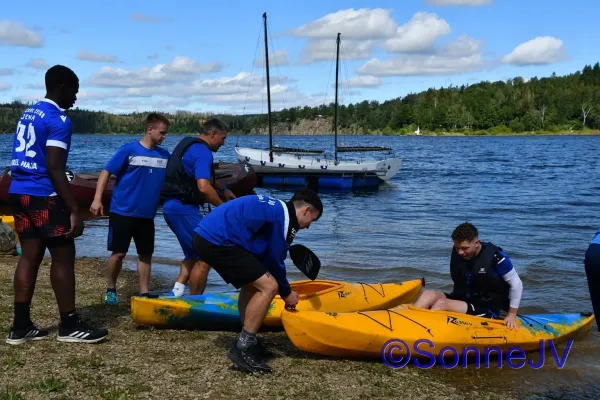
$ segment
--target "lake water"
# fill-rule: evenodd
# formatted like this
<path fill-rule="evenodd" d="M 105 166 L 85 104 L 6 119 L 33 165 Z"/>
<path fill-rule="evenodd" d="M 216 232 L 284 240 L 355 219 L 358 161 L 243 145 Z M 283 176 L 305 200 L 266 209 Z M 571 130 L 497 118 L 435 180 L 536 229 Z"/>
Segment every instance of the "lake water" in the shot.
<path fill-rule="evenodd" d="M 395 156 L 402 159 L 402 169 L 392 180 L 375 192 L 323 193 L 324 215 L 309 230 L 299 232 L 295 241 L 311 248 L 322 259 L 321 277 L 340 280 L 376 282 L 390 282 L 425 277 L 427 288 L 450 290 L 449 259 L 452 244 L 450 234 L 456 225 L 468 220 L 478 226 L 481 240 L 494 242 L 508 253 L 523 281 L 524 289 L 520 312 L 592 312 L 583 264 L 584 253 L 600 222 L 600 164 L 597 160 L 600 144 L 600 136 L 498 137 L 412 137 L 342 136 L 340 141 L 347 145 L 383 145 L 393 147 Z M 488 379 L 505 386 L 514 379 L 526 391 L 567 385 L 566 398 L 600 397 L 600 388 L 596 382 L 600 371 L 600 338 L 594 325 L 593 331 L 584 341 L 574 343 L 565 369 L 521 370 L 494 374 L 490 371 L 456 371 L 452 378 L 470 385 L 475 380 Z M 74 135 L 69 165 L 74 172 L 99 171 L 118 147 L 142 136 Z M 167 227 L 159 209 L 157 224 L 154 272 L 176 279 L 182 254 L 174 235 Z M 107 218 L 87 221 L 84 235 L 77 240 L 78 256 L 106 257 Z M 230 136 L 225 146 L 215 154 L 215 160 L 235 162 L 234 145 L 268 147 L 268 136 Z M 327 136 L 281 137 L 274 138 L 274 143 L 283 146 L 331 148 L 333 139 Z M 0 165 L 10 165 L 11 135 L 0 135 Z M 207 291 L 230 290 L 213 270 L 209 276 Z M 256 193 L 264 193 L 287 200 L 293 192 L 259 188 Z M 162 146 L 172 151 L 181 136 L 169 136 Z M 289 279 L 302 279 L 300 273 L 288 261 Z M 579 389 L 588 384 L 588 393 Z M 133 243 L 130 254 L 136 254 Z"/>

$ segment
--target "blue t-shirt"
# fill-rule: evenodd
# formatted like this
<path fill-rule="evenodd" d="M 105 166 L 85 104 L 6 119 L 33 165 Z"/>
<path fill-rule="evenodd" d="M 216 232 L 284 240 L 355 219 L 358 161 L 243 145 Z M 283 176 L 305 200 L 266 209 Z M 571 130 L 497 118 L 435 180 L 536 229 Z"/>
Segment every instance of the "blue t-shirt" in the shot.
<path fill-rule="evenodd" d="M 139 141 L 135 141 L 121 147 L 106 164 L 105 170 L 117 177 L 111 198 L 110 211 L 120 215 L 151 219 L 155 217 L 160 199 L 160 192 L 163 184 L 167 162 L 169 157 L 169 152 L 163 148 L 157 147 L 150 149 L 145 148 Z"/>
<path fill-rule="evenodd" d="M 591 243 L 596 244 L 600 244 L 600 228 L 599 228 L 596 233 Z"/>
<path fill-rule="evenodd" d="M 185 172 L 196 179 L 206 179 L 210 181 L 213 161 L 213 156 L 211 151 L 204 145 L 200 143 L 195 143 L 186 150 L 182 158 L 182 162 Z M 180 214 L 197 213 L 199 208 L 198 206 L 191 204 L 182 204 L 180 200 L 175 198 L 166 198 L 163 207 L 163 212 L 170 214 Z"/>
<path fill-rule="evenodd" d="M 62 148 L 66 151 L 65 168 L 71 144 L 71 136 L 72 132 L 71 121 L 67 115 L 62 111 L 56 103 L 48 99 L 43 99 L 23 112 L 17 124 L 12 150 L 11 174 L 12 178 L 9 193 L 30 195 L 43 197 L 57 195 L 46 170 L 46 147 L 51 146 Z"/>
<path fill-rule="evenodd" d="M 285 261 L 289 247 L 286 240 L 289 223 L 289 213 L 285 202 L 266 196 L 258 195 L 256 196 L 246 196 L 235 199 L 218 206 L 201 221 L 194 231 L 211 243 L 221 246 L 240 246 L 254 255 L 268 270 L 278 282 L 280 295 L 285 297 L 292 291 L 286 276 Z"/>

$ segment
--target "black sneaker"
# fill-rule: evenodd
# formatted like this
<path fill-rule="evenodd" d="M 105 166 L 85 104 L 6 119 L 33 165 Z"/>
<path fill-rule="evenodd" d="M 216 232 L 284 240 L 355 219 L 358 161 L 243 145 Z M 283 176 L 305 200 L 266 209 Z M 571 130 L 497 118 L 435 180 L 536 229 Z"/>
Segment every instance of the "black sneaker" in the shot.
<path fill-rule="evenodd" d="M 256 346 L 259 353 L 261 355 L 266 358 L 271 358 L 275 356 L 275 352 L 274 354 L 267 346 L 265 339 L 259 336 L 257 336 L 257 342 Z"/>
<path fill-rule="evenodd" d="M 265 373 L 272 372 L 272 368 L 263 361 L 258 348 L 256 345 L 252 346 L 245 350 L 240 350 L 235 343 L 230 349 L 227 355 L 229 359 L 237 365 L 242 370 L 253 373 L 254 372 Z"/>
<path fill-rule="evenodd" d="M 46 330 L 40 329 L 32 323 L 25 329 L 16 329 L 12 327 L 6 340 L 6 343 L 13 345 L 16 345 L 24 343 L 28 341 L 47 339 L 49 332 Z"/>
<path fill-rule="evenodd" d="M 265 358 L 273 358 L 275 355 L 267 346 L 265 339 L 259 336 L 257 336 L 256 350 L 259 355 Z M 236 346 L 238 339 L 234 339 L 233 346 Z"/>
<path fill-rule="evenodd" d="M 67 329 L 62 327 L 62 324 L 59 324 L 59 328 L 57 336 L 58 341 L 74 343 L 96 343 L 102 341 L 108 334 L 107 329 L 101 328 L 95 328 L 80 319 L 74 329 Z"/>

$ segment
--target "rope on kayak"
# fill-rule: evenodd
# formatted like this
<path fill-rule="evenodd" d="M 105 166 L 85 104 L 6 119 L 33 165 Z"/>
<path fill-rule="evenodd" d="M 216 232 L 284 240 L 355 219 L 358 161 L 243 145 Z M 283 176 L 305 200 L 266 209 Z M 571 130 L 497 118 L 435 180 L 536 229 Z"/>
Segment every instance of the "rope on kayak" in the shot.
<path fill-rule="evenodd" d="M 410 318 L 391 310 L 383 310 L 381 311 L 386 311 L 388 314 L 388 325 L 386 325 L 361 311 L 357 312 L 360 315 L 362 315 L 368 318 L 382 326 L 387 329 L 391 331 L 393 331 L 392 321 L 391 316 L 392 313 L 401 316 L 418 325 L 424 329 L 429 333 L 431 337 L 434 337 L 429 328 Z"/>
<path fill-rule="evenodd" d="M 430 336 L 434 337 L 435 336 L 431 333 L 430 328 L 428 328 L 424 325 L 423 325 L 416 321 L 404 315 L 394 311 L 390 310 L 387 311 L 403 317 L 420 326 L 427 331 L 430 335 Z"/>
<path fill-rule="evenodd" d="M 549 330 L 547 326 L 544 324 L 530 317 L 528 317 L 524 315 L 516 315 L 519 317 L 529 324 L 529 326 L 533 327 L 533 324 L 529 323 L 528 319 L 538 324 L 544 328 L 545 330 Z"/>
<path fill-rule="evenodd" d="M 366 283 L 358 282 L 361 286 L 363 290 L 363 292 L 364 298 L 367 303 L 369 302 L 366 293 L 365 285 L 370 287 L 382 297 L 385 298 L 385 293 L 383 285 L 380 282 L 379 284 L 381 288 L 381 292 L 380 292 L 370 284 Z"/>

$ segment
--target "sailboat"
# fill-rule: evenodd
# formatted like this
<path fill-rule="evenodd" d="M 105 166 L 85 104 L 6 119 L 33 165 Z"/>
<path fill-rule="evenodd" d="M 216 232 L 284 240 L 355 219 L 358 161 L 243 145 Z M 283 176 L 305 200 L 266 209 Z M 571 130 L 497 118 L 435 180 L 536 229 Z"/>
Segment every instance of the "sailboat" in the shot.
<path fill-rule="evenodd" d="M 377 186 L 382 182 L 389 181 L 399 170 L 401 166 L 401 160 L 397 158 L 369 161 L 356 160 L 352 161 L 338 159 L 338 153 L 392 150 L 388 147 L 372 146 L 338 146 L 338 100 L 340 33 L 337 34 L 336 49 L 336 76 L 334 126 L 335 150 L 333 159 L 325 157 L 324 150 L 315 150 L 277 147 L 273 145 L 268 47 L 267 32 L 267 17 L 265 12 L 263 16 L 264 24 L 268 117 L 269 149 L 261 149 L 245 147 L 235 147 L 236 156 L 240 162 L 245 162 L 251 165 L 257 174 L 259 185 L 304 186 L 319 188 L 333 188 L 340 189 L 361 188 Z"/>

